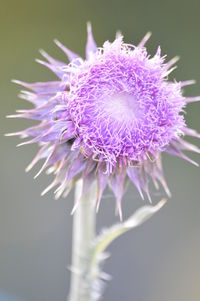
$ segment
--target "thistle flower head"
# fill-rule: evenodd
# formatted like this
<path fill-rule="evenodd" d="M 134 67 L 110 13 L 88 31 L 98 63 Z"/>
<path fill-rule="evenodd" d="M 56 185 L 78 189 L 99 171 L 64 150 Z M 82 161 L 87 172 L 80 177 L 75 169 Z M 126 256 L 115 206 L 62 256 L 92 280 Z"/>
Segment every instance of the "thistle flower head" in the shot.
<path fill-rule="evenodd" d="M 35 107 L 30 110 L 21 111 L 15 117 L 34 119 L 40 121 L 38 125 L 17 133 L 21 138 L 32 137 L 31 139 L 21 144 L 38 143 L 40 147 L 38 154 L 26 170 L 30 169 L 41 159 L 46 159 L 39 173 L 46 168 L 49 173 L 55 173 L 55 180 L 44 192 L 57 185 L 56 196 L 67 195 L 77 179 L 83 177 L 83 194 L 87 192 L 92 182 L 97 178 L 98 184 L 97 207 L 108 182 L 115 195 L 118 211 L 121 217 L 121 201 L 128 178 L 133 182 L 142 196 L 144 191 L 150 200 L 148 182 L 151 177 L 157 189 L 159 181 L 169 196 L 170 193 L 163 175 L 161 160 L 161 152 L 167 152 L 195 163 L 184 154 L 184 150 L 199 152 L 198 148 L 183 140 L 184 135 L 194 136 L 199 138 L 199 134 L 187 127 L 184 120 L 183 110 L 188 102 L 199 101 L 200 97 L 187 98 L 183 96 L 182 87 L 193 83 L 193 81 L 179 82 L 168 80 L 168 76 L 177 58 L 165 63 L 165 56 L 161 56 L 160 46 L 155 55 L 150 58 L 144 45 L 149 37 L 149 32 L 138 46 L 124 44 L 122 36 L 118 35 L 113 43 L 106 41 L 101 49 L 97 47 L 92 34 L 90 23 L 88 26 L 88 35 L 85 60 L 72 52 L 59 42 L 55 41 L 68 57 L 69 63 L 57 61 L 43 51 L 40 52 L 47 61 L 38 61 L 53 71 L 58 77 L 58 81 L 42 83 L 28 83 L 15 81 L 29 90 L 21 92 L 20 96 L 31 102 Z"/>

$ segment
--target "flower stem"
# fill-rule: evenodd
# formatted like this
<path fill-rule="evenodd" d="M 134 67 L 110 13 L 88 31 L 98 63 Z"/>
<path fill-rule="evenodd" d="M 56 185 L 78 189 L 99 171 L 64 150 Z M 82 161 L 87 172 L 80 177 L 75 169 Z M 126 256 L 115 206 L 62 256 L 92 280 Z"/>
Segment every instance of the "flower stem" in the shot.
<path fill-rule="evenodd" d="M 88 265 L 88 255 L 90 251 L 91 244 L 95 237 L 96 219 L 95 205 L 95 201 L 97 189 L 97 185 L 96 180 L 92 185 L 88 193 L 82 197 L 81 196 L 82 189 L 83 183 L 82 179 L 76 183 L 75 192 L 75 203 L 80 202 L 73 216 L 73 231 L 72 260 L 70 292 L 69 294 L 68 301 L 91 301 L 91 295 L 90 286 L 88 283 L 87 273 Z"/>

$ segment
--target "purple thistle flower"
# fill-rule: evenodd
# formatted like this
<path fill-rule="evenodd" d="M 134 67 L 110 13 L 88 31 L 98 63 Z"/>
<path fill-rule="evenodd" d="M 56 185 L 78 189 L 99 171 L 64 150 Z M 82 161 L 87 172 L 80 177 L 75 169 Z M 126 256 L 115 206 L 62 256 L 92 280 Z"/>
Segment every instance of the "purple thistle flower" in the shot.
<path fill-rule="evenodd" d="M 13 81 L 25 87 L 29 91 L 22 91 L 20 97 L 27 100 L 33 104 L 34 108 L 30 110 L 19 111 L 17 115 L 9 116 L 38 120 L 40 124 L 10 135 L 18 135 L 22 138 L 30 137 L 32 139 L 20 144 L 38 143 L 40 147 L 38 154 L 27 168 L 27 172 L 41 159 L 46 160 L 36 177 L 46 168 L 48 173 L 55 173 L 55 178 L 53 182 L 42 194 L 54 187 L 58 186 L 55 192 L 56 198 L 67 195 L 78 178 L 83 177 L 83 194 L 87 193 L 92 182 L 97 178 L 98 184 L 97 209 L 108 182 L 117 200 L 117 208 L 121 218 L 121 202 L 128 179 L 135 184 L 142 198 L 144 191 L 150 200 L 149 188 L 147 187 L 151 177 L 157 189 L 159 181 L 169 197 L 170 193 L 163 175 L 161 159 L 161 153 L 166 152 L 184 159 L 196 165 L 198 165 L 185 155 L 183 151 L 189 151 L 200 152 L 197 147 L 183 140 L 184 135 L 200 137 L 198 133 L 186 126 L 183 113 L 187 103 L 200 100 L 200 97 L 187 98 L 182 95 L 182 87 L 195 83 L 194 81 L 176 82 L 171 82 L 167 78 L 177 60 L 177 57 L 166 63 L 159 46 L 155 55 L 150 58 L 144 45 L 150 36 L 149 32 L 138 46 L 125 44 L 121 35 L 117 36 L 114 42 L 105 42 L 102 48 L 97 48 L 92 33 L 90 24 L 88 24 L 88 35 L 86 49 L 86 59 L 84 60 L 57 41 L 55 42 L 67 56 L 69 64 L 54 59 L 42 50 L 41 53 L 46 61 L 37 60 L 54 72 L 59 77 L 57 81 L 42 83 L 27 83 L 19 81 Z"/>

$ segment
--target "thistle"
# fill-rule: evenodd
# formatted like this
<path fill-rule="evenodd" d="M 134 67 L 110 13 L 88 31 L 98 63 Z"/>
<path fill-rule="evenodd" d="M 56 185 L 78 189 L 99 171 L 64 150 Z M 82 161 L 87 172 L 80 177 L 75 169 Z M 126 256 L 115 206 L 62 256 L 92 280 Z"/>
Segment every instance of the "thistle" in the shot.
<path fill-rule="evenodd" d="M 37 176 L 46 168 L 48 173 L 55 173 L 55 178 L 52 184 L 44 190 L 43 195 L 52 188 L 58 186 L 55 191 L 56 199 L 62 195 L 66 196 L 78 178 L 83 177 L 83 195 L 88 191 L 93 181 L 97 178 L 98 184 L 96 203 L 98 208 L 103 193 L 108 183 L 116 197 L 118 213 L 122 218 L 121 207 L 121 202 L 128 179 L 136 186 L 142 198 L 146 195 L 151 200 L 148 184 L 151 177 L 157 189 L 159 181 L 169 197 L 170 193 L 163 175 L 161 156 L 162 152 L 166 152 L 184 159 L 196 165 L 198 165 L 184 154 L 185 150 L 200 152 L 197 147 L 183 140 L 185 135 L 193 136 L 199 138 L 199 134 L 186 126 L 184 119 L 184 110 L 187 104 L 194 101 L 198 101 L 200 97 L 183 97 L 182 88 L 187 85 L 193 84 L 194 80 L 179 82 L 168 80 L 168 76 L 172 71 L 178 57 L 165 63 L 165 56 L 161 56 L 160 46 L 153 57 L 149 56 L 144 46 L 150 36 L 149 32 L 137 46 L 124 43 L 121 35 L 117 36 L 114 42 L 105 42 L 102 48 L 97 48 L 92 33 L 90 24 L 88 24 L 88 34 L 85 60 L 68 49 L 55 39 L 55 42 L 67 56 L 69 64 L 54 59 L 43 50 L 39 51 L 47 61 L 36 60 L 53 71 L 58 77 L 57 81 L 42 83 L 27 83 L 19 81 L 13 81 L 31 91 L 22 91 L 20 97 L 27 100 L 33 104 L 35 108 L 17 112 L 20 114 L 9 117 L 25 118 L 39 120 L 40 124 L 10 135 L 18 135 L 22 138 L 32 137 L 19 145 L 38 143 L 41 149 L 26 170 L 28 171 L 41 159 L 46 159 Z"/>
<path fill-rule="evenodd" d="M 200 97 L 183 97 L 183 87 L 194 84 L 193 80 L 178 82 L 169 80 L 168 76 L 173 70 L 178 58 L 177 56 L 166 63 L 166 56 L 162 56 L 160 46 L 152 58 L 147 52 L 145 45 L 150 36 L 149 32 L 137 46 L 124 43 L 122 36 L 118 33 L 114 42 L 106 41 L 101 48 L 97 48 L 92 33 L 90 23 L 86 29 L 88 31 L 85 60 L 67 48 L 55 39 L 57 46 L 67 55 L 68 63 L 56 60 L 42 50 L 40 51 L 45 60 L 36 60 L 52 71 L 58 76 L 58 81 L 30 83 L 15 80 L 14 82 L 25 87 L 27 91 L 21 91 L 20 97 L 32 103 L 34 107 L 30 110 L 18 111 L 18 114 L 9 117 L 24 118 L 38 120 L 39 124 L 19 132 L 10 134 L 31 139 L 19 145 L 37 143 L 40 148 L 38 153 L 26 170 L 28 171 L 41 159 L 45 161 L 36 177 L 44 170 L 55 175 L 53 182 L 43 191 L 42 195 L 51 189 L 55 187 L 55 197 L 66 196 L 77 181 L 82 178 L 81 190 L 73 208 L 73 213 L 82 200 L 88 194 L 93 183 L 97 182 L 95 193 L 96 209 L 98 209 L 104 191 L 108 183 L 115 196 L 117 212 L 122 220 L 121 202 L 128 182 L 132 182 L 138 190 L 142 198 L 146 196 L 151 201 L 149 189 L 149 182 L 151 178 L 157 190 L 160 183 L 169 197 L 171 195 L 163 174 L 161 157 L 163 152 L 182 158 L 197 166 L 197 164 L 186 155 L 184 151 L 200 152 L 197 147 L 184 140 L 184 136 L 200 137 L 196 131 L 187 127 L 184 118 L 184 111 L 187 104 L 192 102 L 199 101 Z"/>

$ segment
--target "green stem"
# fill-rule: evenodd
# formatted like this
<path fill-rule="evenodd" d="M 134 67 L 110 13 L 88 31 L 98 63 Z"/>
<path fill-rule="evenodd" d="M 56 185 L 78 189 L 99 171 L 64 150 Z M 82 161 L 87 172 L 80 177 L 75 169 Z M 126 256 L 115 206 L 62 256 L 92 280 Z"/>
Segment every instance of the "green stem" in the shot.
<path fill-rule="evenodd" d="M 68 301 L 91 301 L 91 293 L 90 286 L 88 283 L 87 273 L 88 267 L 88 255 L 91 249 L 91 244 L 95 238 L 96 218 L 95 205 L 95 201 L 97 190 L 97 184 L 95 180 L 89 191 L 85 196 L 81 197 L 82 187 L 83 183 L 82 179 L 76 183 L 75 192 L 75 203 L 80 202 L 73 216 L 73 234 L 72 257 L 72 268 L 70 290 Z"/>

